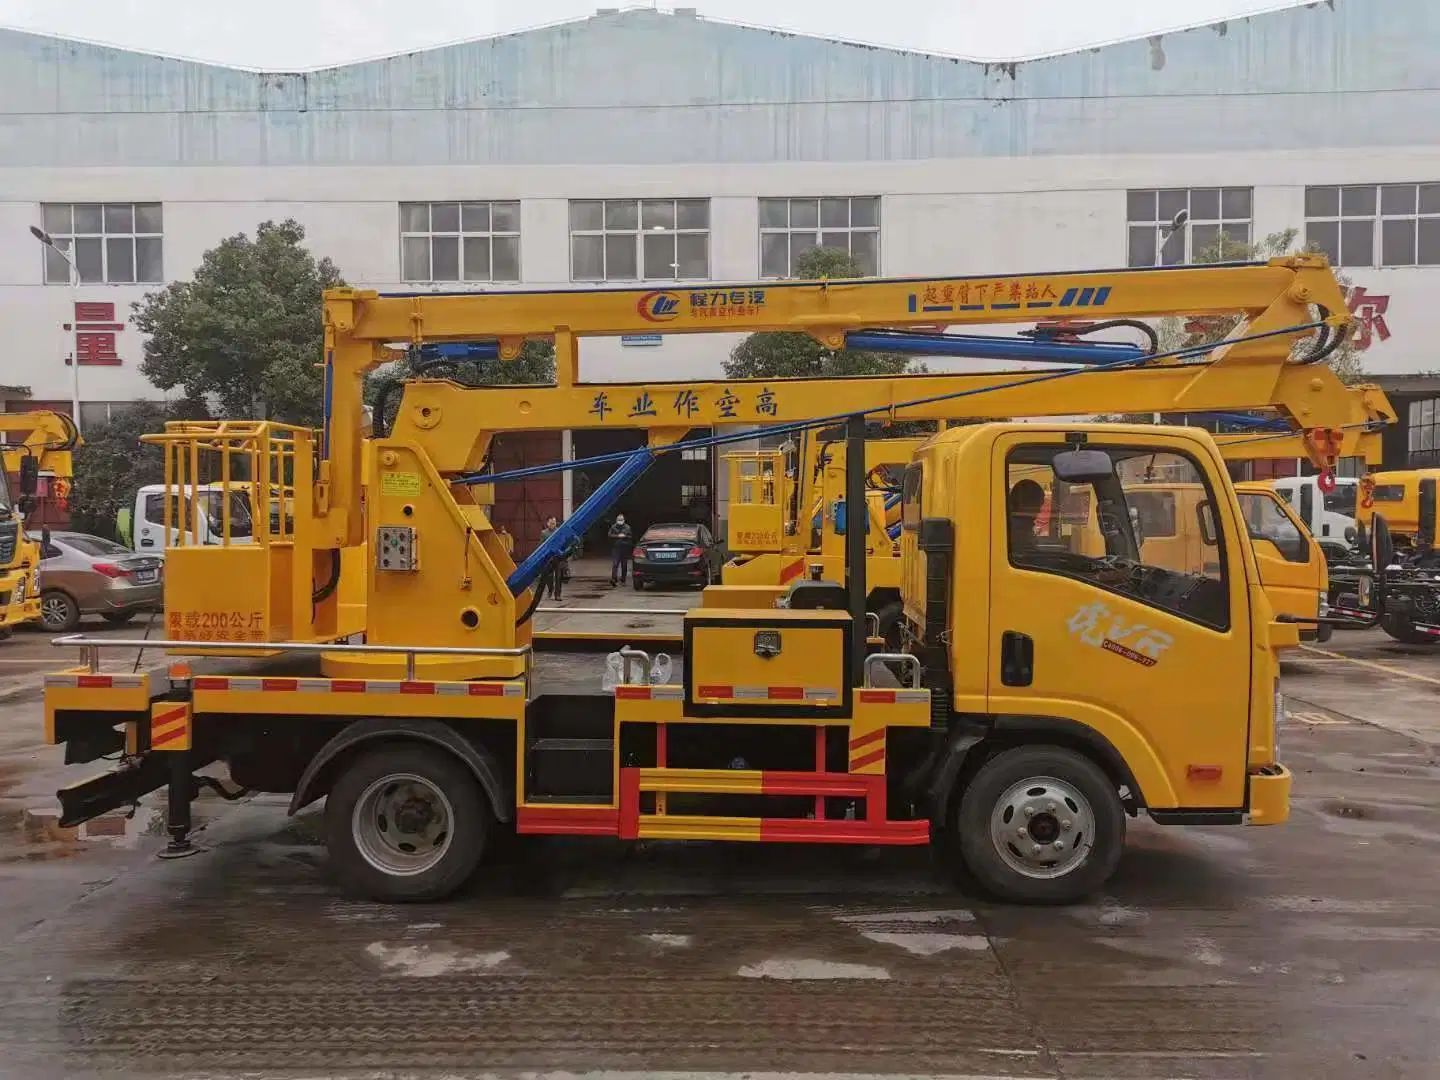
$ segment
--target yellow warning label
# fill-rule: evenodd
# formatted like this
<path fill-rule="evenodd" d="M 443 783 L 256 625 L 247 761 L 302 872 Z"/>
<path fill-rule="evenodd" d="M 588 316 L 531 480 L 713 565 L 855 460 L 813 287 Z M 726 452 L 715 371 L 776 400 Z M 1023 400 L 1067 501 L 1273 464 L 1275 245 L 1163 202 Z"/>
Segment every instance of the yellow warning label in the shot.
<path fill-rule="evenodd" d="M 381 476 L 381 490 L 383 495 L 392 496 L 419 496 L 422 491 L 422 478 L 420 474 L 413 473 L 385 472 Z"/>

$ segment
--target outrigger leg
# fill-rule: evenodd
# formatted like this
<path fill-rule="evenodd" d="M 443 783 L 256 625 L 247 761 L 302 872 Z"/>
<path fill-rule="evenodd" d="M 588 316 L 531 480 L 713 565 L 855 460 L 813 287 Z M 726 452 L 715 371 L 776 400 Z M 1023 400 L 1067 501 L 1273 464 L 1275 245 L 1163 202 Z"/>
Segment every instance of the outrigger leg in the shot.
<path fill-rule="evenodd" d="M 191 775 L 191 752 L 187 750 L 169 752 L 170 775 L 167 792 L 167 830 L 170 836 L 169 845 L 157 856 L 163 859 L 180 859 L 200 853 L 203 849 L 192 842 L 189 837 L 192 826 L 191 803 L 197 787 Z"/>

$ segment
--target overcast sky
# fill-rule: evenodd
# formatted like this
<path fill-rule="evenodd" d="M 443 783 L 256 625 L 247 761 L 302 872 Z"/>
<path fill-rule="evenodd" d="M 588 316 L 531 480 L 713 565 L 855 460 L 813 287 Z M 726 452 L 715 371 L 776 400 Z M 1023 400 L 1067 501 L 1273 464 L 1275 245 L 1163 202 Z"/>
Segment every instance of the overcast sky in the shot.
<path fill-rule="evenodd" d="M 0 0 L 0 25 L 120 45 L 129 48 L 246 67 L 288 70 L 322 67 L 587 16 L 598 6 L 636 6 L 626 0 L 241 0 Z M 1008 59 L 1035 56 L 1295 5 L 1299 0 L 885 0 L 689 0 L 702 16 L 897 47 L 985 59 Z"/>

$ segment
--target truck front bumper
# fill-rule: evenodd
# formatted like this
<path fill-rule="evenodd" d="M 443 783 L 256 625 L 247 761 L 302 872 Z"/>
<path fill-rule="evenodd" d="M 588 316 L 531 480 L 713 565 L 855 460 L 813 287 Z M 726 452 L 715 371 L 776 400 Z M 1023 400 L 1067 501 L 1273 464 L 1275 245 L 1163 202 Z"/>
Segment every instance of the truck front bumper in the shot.
<path fill-rule="evenodd" d="M 35 577 L 33 572 L 27 569 L 0 573 L 0 629 L 40 620 L 40 601 L 38 588 L 34 586 Z"/>
<path fill-rule="evenodd" d="M 1284 823 L 1290 815 L 1290 794 L 1293 777 L 1291 772 L 1283 765 L 1277 763 L 1255 769 L 1249 774 L 1249 809 L 1244 820 L 1247 825 L 1274 825 Z"/>

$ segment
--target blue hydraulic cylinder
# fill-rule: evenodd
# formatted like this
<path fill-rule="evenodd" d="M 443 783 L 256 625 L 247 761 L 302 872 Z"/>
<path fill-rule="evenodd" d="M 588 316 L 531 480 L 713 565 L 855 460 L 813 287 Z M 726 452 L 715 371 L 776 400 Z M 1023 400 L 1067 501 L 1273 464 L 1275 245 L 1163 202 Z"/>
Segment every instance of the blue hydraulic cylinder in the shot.
<path fill-rule="evenodd" d="M 550 562 L 570 550 L 610 506 L 647 470 L 655 457 L 648 448 L 630 455 L 575 511 L 520 564 L 507 580 L 507 586 L 513 595 L 518 595 L 534 585 Z"/>
<path fill-rule="evenodd" d="M 981 335 L 937 334 L 867 330 L 846 333 L 846 347 L 850 349 L 996 360 L 1019 360 L 1073 364 L 1083 366 L 1142 359 L 1148 353 L 1139 346 L 1121 342 L 1062 342 L 1040 338 L 1010 338 Z"/>

